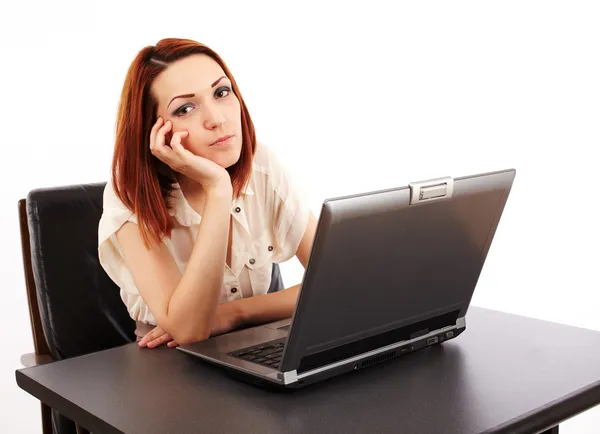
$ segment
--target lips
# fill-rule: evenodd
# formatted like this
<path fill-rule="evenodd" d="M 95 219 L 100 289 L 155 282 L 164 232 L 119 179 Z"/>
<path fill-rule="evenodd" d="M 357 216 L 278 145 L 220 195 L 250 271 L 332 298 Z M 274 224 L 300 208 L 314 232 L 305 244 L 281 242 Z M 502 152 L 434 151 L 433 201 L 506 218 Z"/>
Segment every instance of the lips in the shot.
<path fill-rule="evenodd" d="M 220 138 L 216 141 L 211 144 L 210 146 L 218 145 L 225 142 L 232 137 L 234 136 L 232 135 L 227 135 Z"/>

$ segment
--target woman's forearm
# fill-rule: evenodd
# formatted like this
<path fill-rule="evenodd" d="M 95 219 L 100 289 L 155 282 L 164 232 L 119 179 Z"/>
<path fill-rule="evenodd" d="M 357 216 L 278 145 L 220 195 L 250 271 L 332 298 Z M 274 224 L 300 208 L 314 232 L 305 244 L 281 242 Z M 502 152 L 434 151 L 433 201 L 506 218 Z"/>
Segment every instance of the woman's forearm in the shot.
<path fill-rule="evenodd" d="M 211 325 L 219 302 L 223 281 L 229 235 L 230 211 L 232 195 L 231 186 L 206 193 L 206 202 L 194 247 L 184 273 L 169 302 L 166 314 L 171 336 L 181 344 L 207 339 L 210 335 Z"/>
<path fill-rule="evenodd" d="M 274 293 L 257 296 L 230 302 L 236 305 L 231 308 L 235 308 L 242 324 L 250 325 L 261 324 L 291 317 L 295 308 L 301 284 L 299 284 L 286 289 Z"/>

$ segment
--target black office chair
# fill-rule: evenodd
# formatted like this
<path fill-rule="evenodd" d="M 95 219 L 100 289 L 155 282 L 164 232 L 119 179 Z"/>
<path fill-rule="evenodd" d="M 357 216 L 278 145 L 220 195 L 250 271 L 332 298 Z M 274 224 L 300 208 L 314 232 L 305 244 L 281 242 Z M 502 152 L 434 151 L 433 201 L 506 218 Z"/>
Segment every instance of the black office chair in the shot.
<path fill-rule="evenodd" d="M 119 289 L 100 266 L 97 252 L 98 242 L 98 226 L 102 211 L 103 191 L 106 183 L 95 183 L 33 190 L 23 199 L 19 201 L 19 212 L 23 259 L 28 302 L 34 342 L 35 354 L 22 356 L 22 365 L 27 366 L 51 362 L 94 352 L 133 342 L 135 323 L 130 317 L 119 295 Z M 83 433 L 87 431 L 62 415 L 42 403 L 43 434 Z M 274 263 L 269 293 L 284 288 L 279 266 Z"/>

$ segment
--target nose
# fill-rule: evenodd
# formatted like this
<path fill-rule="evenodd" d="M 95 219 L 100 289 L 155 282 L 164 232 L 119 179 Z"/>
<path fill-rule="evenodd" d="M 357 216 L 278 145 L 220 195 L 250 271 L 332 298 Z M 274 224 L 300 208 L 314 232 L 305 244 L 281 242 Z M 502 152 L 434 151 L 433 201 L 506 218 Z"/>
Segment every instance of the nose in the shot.
<path fill-rule="evenodd" d="M 215 104 L 205 104 L 205 114 L 204 127 L 209 130 L 213 130 L 221 126 L 225 122 L 225 118 L 224 114 L 221 109 L 215 106 Z"/>

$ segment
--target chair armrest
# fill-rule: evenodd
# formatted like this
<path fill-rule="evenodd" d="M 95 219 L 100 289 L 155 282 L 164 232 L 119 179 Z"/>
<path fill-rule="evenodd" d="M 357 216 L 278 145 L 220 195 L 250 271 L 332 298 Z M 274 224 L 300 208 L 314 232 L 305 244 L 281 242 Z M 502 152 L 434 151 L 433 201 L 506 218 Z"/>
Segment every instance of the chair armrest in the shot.
<path fill-rule="evenodd" d="M 23 367 L 29 367 L 41 365 L 49 363 L 55 360 L 49 355 L 37 355 L 33 353 L 29 353 L 21 356 L 20 362 Z"/>

